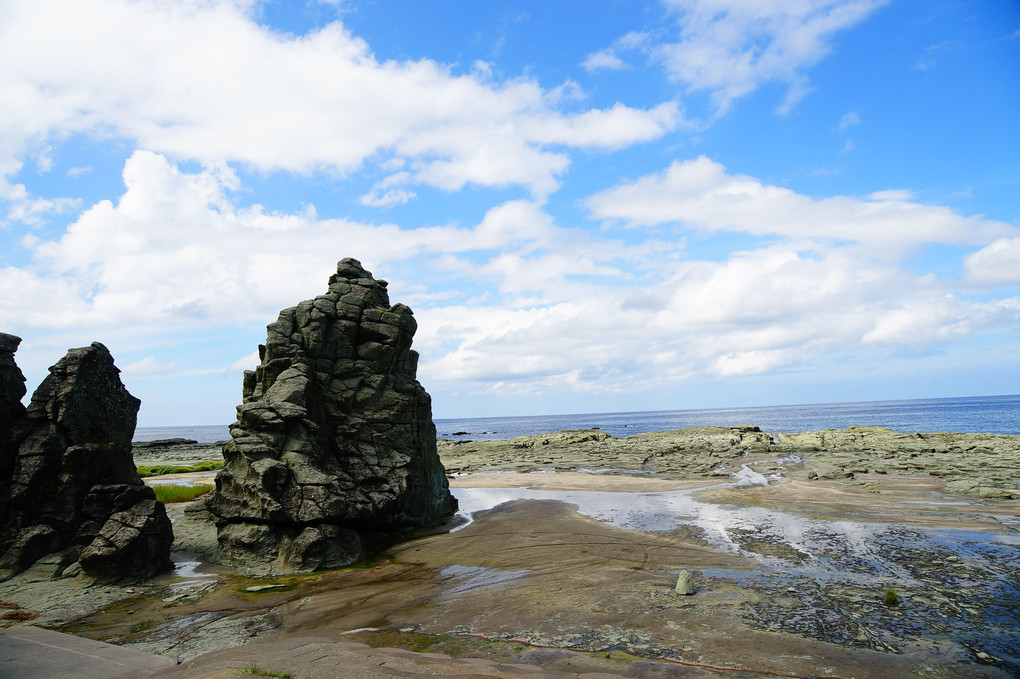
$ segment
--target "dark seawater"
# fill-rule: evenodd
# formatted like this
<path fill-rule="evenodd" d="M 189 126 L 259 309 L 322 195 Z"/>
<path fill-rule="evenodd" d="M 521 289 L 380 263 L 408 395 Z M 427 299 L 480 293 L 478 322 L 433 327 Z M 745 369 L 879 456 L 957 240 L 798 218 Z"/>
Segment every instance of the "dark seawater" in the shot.
<path fill-rule="evenodd" d="M 1020 395 L 998 396 L 738 408 L 512 417 L 435 419 L 438 437 L 452 439 L 503 439 L 570 429 L 585 429 L 597 427 L 617 437 L 652 431 L 663 431 L 695 426 L 719 426 L 756 425 L 768 432 L 776 433 L 839 429 L 857 425 L 882 426 L 906 433 L 950 432 L 1020 434 Z M 185 427 L 138 427 L 134 439 L 140 441 L 169 438 L 188 438 L 204 443 L 229 439 L 228 426 L 213 425 Z"/>

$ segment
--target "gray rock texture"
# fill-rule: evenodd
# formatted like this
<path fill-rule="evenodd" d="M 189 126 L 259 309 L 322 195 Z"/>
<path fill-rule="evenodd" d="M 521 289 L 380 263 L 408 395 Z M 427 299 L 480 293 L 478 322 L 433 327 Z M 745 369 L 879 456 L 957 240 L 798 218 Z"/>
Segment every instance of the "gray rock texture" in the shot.
<path fill-rule="evenodd" d="M 220 560 L 258 572 L 301 572 L 350 564 L 363 556 L 367 544 L 385 535 L 436 522 L 456 509 L 437 450 L 430 397 L 416 379 L 417 353 L 410 349 L 416 326 L 411 310 L 402 304 L 390 306 L 385 281 L 377 281 L 354 259 L 343 259 L 325 294 L 282 311 L 277 321 L 268 326 L 266 346 L 260 346 L 261 365 L 244 375 L 243 400 L 231 429 L 232 439 L 222 448 L 226 466 L 216 476 L 216 490 L 206 505 L 217 519 Z"/>
<path fill-rule="evenodd" d="M 9 461 L 0 482 L 0 580 L 14 575 L 48 555 L 55 577 L 77 560 L 86 574 L 106 580 L 147 577 L 172 568 L 169 554 L 174 535 L 162 504 L 156 501 L 153 491 L 141 483 L 132 461 L 131 442 L 140 402 L 125 389 L 108 349 L 97 341 L 88 347 L 72 349 L 53 367 L 33 396 L 28 409 L 22 412 L 12 405 L 26 391 L 14 362 L 11 335 L 0 336 L 0 403 L 11 417 L 3 444 L 4 458 Z M 2 349 L 12 346 L 8 355 Z"/>

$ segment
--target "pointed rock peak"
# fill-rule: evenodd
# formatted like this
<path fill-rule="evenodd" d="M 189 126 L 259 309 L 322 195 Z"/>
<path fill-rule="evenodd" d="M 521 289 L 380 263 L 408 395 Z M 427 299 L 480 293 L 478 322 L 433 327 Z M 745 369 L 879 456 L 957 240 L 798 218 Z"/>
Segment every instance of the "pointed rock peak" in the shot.
<path fill-rule="evenodd" d="M 387 534 L 435 522 L 456 510 L 437 451 L 430 397 L 416 379 L 417 353 L 410 348 L 417 325 L 406 305 L 390 306 L 384 283 L 373 278 L 355 259 L 340 260 L 326 294 L 284 310 L 269 327 L 259 367 L 245 375 L 237 421 L 231 428 L 232 440 L 224 446 L 225 467 L 217 475 L 217 490 L 207 505 L 218 519 L 220 559 L 251 570 L 266 572 L 306 571 L 343 565 L 361 558 L 371 541 Z"/>

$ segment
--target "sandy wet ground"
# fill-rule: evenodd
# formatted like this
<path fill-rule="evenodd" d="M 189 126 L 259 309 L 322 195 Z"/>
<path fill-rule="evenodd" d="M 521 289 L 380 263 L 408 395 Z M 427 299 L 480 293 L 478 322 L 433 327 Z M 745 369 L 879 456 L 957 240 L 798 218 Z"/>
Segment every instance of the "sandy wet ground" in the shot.
<path fill-rule="evenodd" d="M 307 575 L 255 579 L 208 563 L 215 555 L 215 529 L 202 514 L 172 505 L 179 572 L 159 579 L 152 588 L 111 590 L 89 604 L 87 587 L 77 607 L 55 608 L 38 599 L 44 622 L 81 635 L 187 659 L 212 650 L 260 641 L 313 637 L 434 651 L 506 662 L 538 663 L 550 671 L 601 671 L 627 676 L 673 676 L 1006 677 L 1015 674 L 1018 639 L 1016 584 L 1020 579 L 1020 549 L 1014 528 L 1020 503 L 947 495 L 938 478 L 886 475 L 876 481 L 775 481 L 767 486 L 723 487 L 724 478 L 681 481 L 613 473 L 476 473 L 454 477 L 451 485 L 473 517 L 395 545 L 360 567 Z M 0 584 L 0 597 L 29 600 L 54 586 L 50 582 Z M 695 595 L 679 597 L 672 590 L 681 569 L 694 574 Z M 900 593 L 900 606 L 887 606 L 882 595 L 888 586 Z M 688 665 L 661 665 L 661 658 L 678 659 Z M 745 670 L 738 674 L 706 666 Z"/>

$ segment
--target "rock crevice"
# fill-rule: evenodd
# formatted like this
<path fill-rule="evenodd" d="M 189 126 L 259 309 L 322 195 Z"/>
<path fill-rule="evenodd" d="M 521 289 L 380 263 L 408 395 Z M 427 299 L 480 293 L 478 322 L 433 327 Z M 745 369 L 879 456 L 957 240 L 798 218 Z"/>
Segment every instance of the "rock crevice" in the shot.
<path fill-rule="evenodd" d="M 366 544 L 387 534 L 429 524 L 452 513 L 456 509 L 437 451 L 430 397 L 416 379 L 418 354 L 410 348 L 417 327 L 411 309 L 402 304 L 390 305 L 385 281 L 376 280 L 354 259 L 341 260 L 325 294 L 282 311 L 276 321 L 268 325 L 266 344 L 259 347 L 260 365 L 243 376 L 243 399 L 223 453 L 225 461 L 208 506 L 217 519 L 220 559 L 256 571 L 299 572 L 348 564 L 363 556 Z"/>

